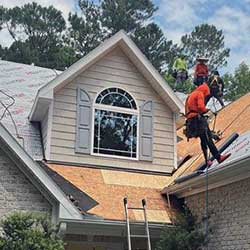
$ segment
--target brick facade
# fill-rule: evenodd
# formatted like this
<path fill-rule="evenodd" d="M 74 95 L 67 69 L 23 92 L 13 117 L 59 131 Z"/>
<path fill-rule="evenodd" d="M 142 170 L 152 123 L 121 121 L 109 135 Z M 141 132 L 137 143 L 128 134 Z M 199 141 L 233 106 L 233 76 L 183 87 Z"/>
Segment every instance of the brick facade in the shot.
<path fill-rule="evenodd" d="M 16 210 L 17 211 L 42 212 L 51 214 L 52 206 L 48 202 L 42 195 L 25 176 L 15 165 L 7 155 L 0 149 L 0 219 L 4 216 Z"/>
<path fill-rule="evenodd" d="M 213 233 L 210 233 L 209 250 L 245 250 L 250 249 L 250 179 L 244 180 L 209 191 L 209 226 Z M 205 193 L 201 193 L 186 198 L 186 201 L 193 214 L 200 219 L 204 216 L 205 198 Z"/>

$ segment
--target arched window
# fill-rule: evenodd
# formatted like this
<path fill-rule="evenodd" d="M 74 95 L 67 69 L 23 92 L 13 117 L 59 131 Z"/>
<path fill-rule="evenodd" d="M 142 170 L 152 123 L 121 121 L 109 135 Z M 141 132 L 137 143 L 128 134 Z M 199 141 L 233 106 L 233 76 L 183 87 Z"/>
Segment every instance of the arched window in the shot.
<path fill-rule="evenodd" d="M 130 94 L 123 90 L 118 88 L 108 88 L 103 91 L 97 96 L 96 101 L 94 105 L 94 143 L 93 152 L 97 154 L 102 154 L 116 156 L 133 158 L 137 158 L 137 129 L 138 113 L 137 106 L 135 101 Z"/>

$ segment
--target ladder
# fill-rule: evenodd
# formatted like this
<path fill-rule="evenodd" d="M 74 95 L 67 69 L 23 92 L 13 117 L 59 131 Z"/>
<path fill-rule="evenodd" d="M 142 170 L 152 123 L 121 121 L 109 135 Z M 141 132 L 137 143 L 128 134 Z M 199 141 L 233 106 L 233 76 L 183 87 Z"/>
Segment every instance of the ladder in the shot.
<path fill-rule="evenodd" d="M 144 199 L 142 199 L 142 207 L 140 208 L 132 207 L 128 207 L 128 199 L 126 198 L 124 198 L 124 205 L 126 220 L 127 232 L 128 250 L 132 250 L 131 243 L 131 238 L 147 238 L 147 250 L 151 250 L 150 236 L 149 232 L 149 228 L 146 211 L 146 200 Z M 129 214 L 129 210 L 141 210 L 144 212 L 144 216 L 145 226 L 146 235 L 135 235 L 131 234 L 130 229 Z"/>

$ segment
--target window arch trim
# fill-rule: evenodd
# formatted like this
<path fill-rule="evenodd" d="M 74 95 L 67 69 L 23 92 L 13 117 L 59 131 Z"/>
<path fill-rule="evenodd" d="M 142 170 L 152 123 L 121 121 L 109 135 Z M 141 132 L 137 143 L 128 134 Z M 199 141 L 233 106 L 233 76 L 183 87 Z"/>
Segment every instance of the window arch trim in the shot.
<path fill-rule="evenodd" d="M 139 111 L 139 107 L 137 102 L 133 95 L 132 95 L 126 90 L 122 88 L 118 87 L 106 87 L 97 94 L 96 95 L 93 103 L 92 110 L 92 127 L 91 132 L 92 130 L 91 141 L 91 154 L 95 156 L 99 156 L 103 157 L 114 158 L 136 161 L 140 160 L 139 159 L 139 130 L 140 126 Z M 103 110 L 117 112 L 126 114 L 135 115 L 137 116 L 137 127 L 136 131 L 137 135 L 136 140 L 136 157 L 132 157 L 116 155 L 112 155 L 94 152 L 94 146 L 95 126 L 95 111 L 97 110 Z M 133 100 L 136 106 L 136 109 L 133 109 L 115 106 L 104 104 L 97 103 L 97 99 L 101 92 L 102 93 L 105 89 L 115 88 L 123 90 L 124 92 L 129 94 Z"/>
<path fill-rule="evenodd" d="M 121 109 L 138 110 L 138 102 L 137 104 L 136 100 L 132 94 L 131 94 L 125 89 L 118 87 L 107 87 L 109 88 L 105 88 L 99 92 L 96 96 L 94 101 L 94 105 L 98 105 L 96 104 L 112 107 L 117 107 Z M 101 103 L 105 97 L 106 97 L 110 94 L 111 94 L 114 93 L 124 97 L 128 102 L 129 103 L 131 108 L 126 108 L 118 106 L 108 105 L 110 104 L 105 104 Z M 103 95 L 101 94 L 105 91 L 109 91 L 111 89 L 116 89 L 117 91 L 111 91 Z M 119 92 L 119 90 L 120 90 L 126 94 L 124 95 Z M 101 99 L 102 100 L 98 101 L 99 96 L 101 96 L 102 95 Z M 130 96 L 131 98 L 131 100 L 127 97 Z M 134 106 L 133 104 L 134 102 Z"/>

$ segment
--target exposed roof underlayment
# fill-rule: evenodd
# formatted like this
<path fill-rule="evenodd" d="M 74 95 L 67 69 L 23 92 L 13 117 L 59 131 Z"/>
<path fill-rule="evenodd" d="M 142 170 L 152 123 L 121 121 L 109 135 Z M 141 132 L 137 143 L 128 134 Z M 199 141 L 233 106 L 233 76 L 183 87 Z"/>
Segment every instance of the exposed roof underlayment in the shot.
<path fill-rule="evenodd" d="M 17 127 L 20 136 L 24 138 L 24 148 L 33 158 L 39 160 L 43 158 L 42 152 L 42 148 L 39 129 L 39 125 L 35 123 L 31 123 L 27 120 L 37 92 L 40 87 L 46 84 L 51 80 L 55 78 L 60 72 L 45 68 L 0 60 L 0 80 L 1 78 L 0 86 L 1 86 L 0 90 L 9 95 L 15 98 L 15 104 L 9 108 Z M 10 117 L 7 113 L 1 121 L 11 134 L 15 136 L 16 132 Z M 6 106 L 12 103 L 11 99 L 0 92 L 0 99 Z M 0 115 L 1 117 L 5 109 L 1 104 L 0 107 Z"/>

